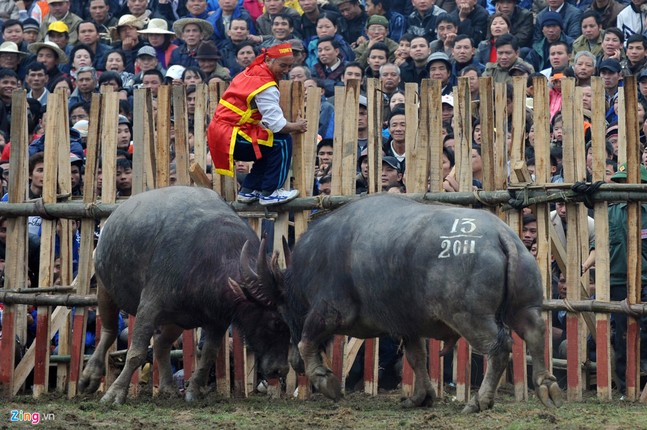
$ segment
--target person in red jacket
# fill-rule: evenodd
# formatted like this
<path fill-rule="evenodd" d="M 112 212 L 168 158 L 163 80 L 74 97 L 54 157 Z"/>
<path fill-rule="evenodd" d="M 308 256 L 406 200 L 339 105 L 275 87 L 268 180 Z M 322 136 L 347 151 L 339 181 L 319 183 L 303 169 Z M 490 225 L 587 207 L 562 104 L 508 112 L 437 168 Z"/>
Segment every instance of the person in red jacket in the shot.
<path fill-rule="evenodd" d="M 216 172 L 225 175 L 234 176 L 234 160 L 243 161 L 255 161 L 252 169 L 245 179 L 238 193 L 237 200 L 243 203 L 250 203 L 258 200 L 261 205 L 269 205 L 288 202 L 298 196 L 299 190 L 286 190 L 282 188 L 288 178 L 292 151 L 292 141 L 290 133 L 307 131 L 307 121 L 299 116 L 294 122 L 287 121 L 279 105 L 278 80 L 282 79 L 290 69 L 294 62 L 292 47 L 288 42 L 267 48 L 245 69 L 234 78 L 220 100 L 208 130 L 208 141 Z"/>

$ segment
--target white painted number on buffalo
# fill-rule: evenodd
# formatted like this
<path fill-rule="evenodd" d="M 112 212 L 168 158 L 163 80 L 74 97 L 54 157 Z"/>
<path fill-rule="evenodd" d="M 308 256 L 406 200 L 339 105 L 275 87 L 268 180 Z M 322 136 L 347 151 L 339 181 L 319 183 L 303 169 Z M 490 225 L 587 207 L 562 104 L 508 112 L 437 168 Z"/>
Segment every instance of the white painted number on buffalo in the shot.
<path fill-rule="evenodd" d="M 441 245 L 442 249 L 437 258 L 451 258 L 449 257 L 475 253 L 477 240 L 482 237 L 481 235 L 473 234 L 477 229 L 476 219 L 470 218 L 456 218 L 453 223 L 449 235 L 440 236 L 442 240 Z"/>

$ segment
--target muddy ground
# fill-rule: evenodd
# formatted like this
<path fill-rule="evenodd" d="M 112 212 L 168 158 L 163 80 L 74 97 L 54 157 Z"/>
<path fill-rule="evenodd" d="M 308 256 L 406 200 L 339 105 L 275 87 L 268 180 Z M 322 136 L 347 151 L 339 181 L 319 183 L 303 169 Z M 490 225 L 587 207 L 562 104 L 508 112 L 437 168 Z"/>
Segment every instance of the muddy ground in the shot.
<path fill-rule="evenodd" d="M 544 409 L 533 394 L 527 402 L 514 402 L 511 385 L 500 388 L 494 409 L 474 415 L 461 415 L 463 404 L 454 400 L 450 393 L 430 408 L 404 409 L 399 406 L 399 393 L 391 392 L 372 397 L 359 393 L 348 394 L 337 404 L 315 393 L 309 401 L 299 401 L 291 398 L 271 399 L 259 394 L 246 399 L 222 399 L 214 393 L 194 404 L 186 404 L 182 399 L 154 398 L 147 392 L 121 406 L 104 406 L 99 403 L 99 395 L 86 396 L 68 400 L 62 395 L 48 394 L 37 400 L 28 396 L 18 397 L 0 407 L 0 429 L 26 427 L 10 421 L 12 410 L 55 414 L 53 419 L 41 420 L 40 427 L 55 429 L 192 429 L 303 429 L 307 428 L 326 429 L 420 429 L 424 428 L 447 429 L 647 429 L 647 405 L 617 400 L 610 402 L 599 402 L 593 392 L 588 392 L 583 402 L 567 402 L 561 409 L 551 410 Z"/>

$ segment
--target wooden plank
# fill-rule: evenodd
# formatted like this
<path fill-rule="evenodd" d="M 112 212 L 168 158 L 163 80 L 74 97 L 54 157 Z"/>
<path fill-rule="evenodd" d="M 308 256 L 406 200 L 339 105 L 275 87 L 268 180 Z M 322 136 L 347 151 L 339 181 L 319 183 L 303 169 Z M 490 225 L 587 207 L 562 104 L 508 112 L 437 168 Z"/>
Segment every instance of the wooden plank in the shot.
<path fill-rule="evenodd" d="M 224 175 L 217 174 L 214 169 L 212 174 L 214 191 L 218 192 L 226 201 L 234 201 L 237 193 L 237 186 L 235 178 Z M 226 91 L 226 83 L 222 82 L 211 82 L 209 85 L 209 110 L 212 118 L 222 94 Z"/>
<path fill-rule="evenodd" d="M 440 357 L 440 352 L 442 349 L 442 344 L 440 341 L 433 339 L 429 339 L 428 344 L 429 354 L 428 369 L 432 386 L 435 390 L 438 397 L 440 398 L 444 397 L 444 385 L 443 381 L 444 361 L 443 357 Z"/>
<path fill-rule="evenodd" d="M 490 77 L 483 77 L 479 79 L 479 113 L 481 129 L 481 157 L 483 161 L 483 189 L 487 191 L 491 191 L 495 190 L 495 157 L 494 112 L 493 79 Z"/>
<path fill-rule="evenodd" d="M 331 187 L 331 195 L 341 195 L 342 185 L 342 162 L 343 156 L 342 152 L 343 144 L 343 135 L 344 115 L 335 115 L 334 122 L 333 151 L 333 158 L 332 165 L 330 172 L 332 176 Z M 346 96 L 346 88 L 342 86 L 335 86 L 334 90 L 335 108 L 335 112 L 344 112 L 344 104 Z"/>
<path fill-rule="evenodd" d="M 186 98 L 186 88 L 183 86 L 173 86 L 173 116 L 175 120 L 175 158 L 177 181 L 177 185 L 190 185 L 190 179 L 188 171 L 189 167 L 188 132 L 188 116 Z"/>
<path fill-rule="evenodd" d="M 535 161 L 535 183 L 540 184 L 547 184 L 551 182 L 550 143 L 549 97 L 546 77 L 535 77 L 533 81 L 534 95 L 534 123 L 535 141 L 534 145 Z M 550 299 L 552 295 L 552 276 L 550 246 L 550 208 L 548 204 L 536 205 L 537 231 L 537 260 L 542 278 L 544 299 Z M 545 339 L 545 361 L 550 372 L 552 372 L 552 357 L 553 353 L 552 332 L 552 312 L 542 312 L 546 328 Z"/>
<path fill-rule="evenodd" d="M 208 92 L 208 88 L 205 84 L 201 83 L 196 85 L 195 98 L 194 128 L 193 132 L 194 140 L 193 152 L 194 157 L 193 161 L 199 165 L 204 170 L 206 170 L 207 162 L 207 152 L 206 125 L 210 116 L 208 110 L 208 104 L 207 100 Z"/>
<path fill-rule="evenodd" d="M 96 93 L 92 95 L 88 136 L 86 147 L 86 156 L 83 195 L 83 203 L 88 204 L 95 202 L 97 197 L 96 178 L 98 167 L 98 153 L 100 126 L 101 95 Z M 76 307 L 73 319 L 72 342 L 72 350 L 70 366 L 70 377 L 67 394 L 69 399 L 77 395 L 78 382 L 83 366 L 83 358 L 85 342 L 87 319 L 87 313 L 85 307 Z M 81 239 L 79 251 L 79 261 L 77 277 L 74 282 L 78 294 L 87 295 L 90 290 L 90 281 L 93 271 L 93 258 L 95 219 L 83 218 L 81 222 Z"/>
<path fill-rule="evenodd" d="M 627 207 L 627 216 L 628 220 L 627 229 L 627 297 L 629 304 L 641 303 L 642 276 L 641 265 L 642 258 L 641 217 L 641 202 L 628 202 Z M 625 113 L 624 121 L 619 122 L 626 124 L 626 159 L 628 167 L 627 172 L 627 183 L 641 184 L 640 171 L 640 149 L 639 128 L 637 112 L 638 98 L 637 80 L 635 76 L 628 76 L 624 79 Z M 627 320 L 627 332 L 626 395 L 629 400 L 638 400 L 640 392 L 640 319 L 629 316 Z"/>
<path fill-rule="evenodd" d="M 357 152 L 358 128 L 357 124 L 359 112 L 359 96 L 360 94 L 359 81 L 354 79 L 346 82 L 346 89 L 343 112 L 342 141 L 341 152 L 342 156 L 341 175 L 341 194 L 351 196 L 355 194 L 357 167 L 357 160 L 358 156 Z M 334 153 L 339 153 L 341 148 L 335 147 Z"/>
<path fill-rule="evenodd" d="M 28 151 L 29 139 L 27 127 L 27 111 L 26 92 L 22 90 L 12 92 L 12 105 L 11 134 L 12 150 L 10 156 L 10 176 L 9 181 L 11 185 L 8 198 L 9 203 L 22 203 L 28 195 L 29 170 L 28 163 L 29 155 Z M 18 336 L 22 344 L 26 342 L 27 333 L 26 320 L 26 305 L 5 305 L 3 313 L 3 336 L 0 342 L 0 397 L 9 398 L 17 392 L 22 382 L 17 380 L 14 373 L 15 361 L 15 336 Z M 27 285 L 27 270 L 28 240 L 27 217 L 7 218 L 6 224 L 7 230 L 4 288 L 8 290 L 22 288 Z M 16 320 L 21 322 L 16 327 Z M 22 362 L 27 361 L 24 357 Z"/>
<path fill-rule="evenodd" d="M 230 348 L 228 330 L 223 337 L 215 360 L 216 388 L 218 395 L 227 398 L 231 397 L 230 382 Z"/>
<path fill-rule="evenodd" d="M 507 168 L 508 154 L 506 148 L 508 123 L 507 102 L 507 92 L 506 85 L 502 83 L 495 83 L 495 106 L 494 110 L 495 116 L 495 126 L 496 130 L 495 137 L 495 146 L 494 150 L 495 156 L 495 174 L 494 189 L 500 190 L 507 189 Z M 506 217 L 500 210 L 499 216 L 503 218 Z"/>
<path fill-rule="evenodd" d="M 172 95 L 171 91 L 172 87 L 167 85 L 159 86 L 158 92 L 157 105 L 157 144 L 155 152 L 156 167 L 155 176 L 155 188 L 161 188 L 169 185 L 169 172 L 170 156 L 171 134 L 171 103 Z"/>
<path fill-rule="evenodd" d="M 370 395 L 374 396 L 378 394 L 378 390 L 379 382 L 378 378 L 379 364 L 379 338 L 373 338 L 371 339 L 366 339 L 364 343 L 365 350 L 364 351 L 364 373 L 363 377 L 364 381 L 364 392 Z"/>
<path fill-rule="evenodd" d="M 381 136 L 383 110 L 381 86 L 381 80 L 373 78 L 367 80 L 368 122 L 368 144 L 367 148 L 368 156 L 368 194 L 381 192 L 381 175 L 382 153 L 382 134 Z"/>
<path fill-rule="evenodd" d="M 138 125 L 133 128 L 133 165 L 132 188 L 132 195 L 144 192 L 147 188 L 147 183 L 152 189 L 155 185 L 154 146 L 151 140 L 155 133 L 152 115 L 152 100 L 150 90 L 146 89 L 136 89 L 134 95 L 134 100 L 133 123 Z"/>
<path fill-rule="evenodd" d="M 427 168 L 425 160 L 427 150 L 420 147 L 423 143 L 418 141 L 419 123 L 419 108 L 420 100 L 418 96 L 419 88 L 417 83 L 405 83 L 405 118 L 406 122 L 405 133 L 406 176 L 407 192 L 425 192 L 427 188 L 426 180 L 427 172 Z"/>
<path fill-rule="evenodd" d="M 442 166 L 443 152 L 442 129 L 442 106 L 441 99 L 442 90 L 440 81 L 436 80 L 431 80 L 429 84 L 429 90 L 427 104 L 420 107 L 427 108 L 427 112 L 422 111 L 420 116 L 429 118 L 429 122 L 430 129 L 428 132 L 430 139 L 429 169 L 430 187 L 430 192 L 442 192 L 444 179 Z"/>

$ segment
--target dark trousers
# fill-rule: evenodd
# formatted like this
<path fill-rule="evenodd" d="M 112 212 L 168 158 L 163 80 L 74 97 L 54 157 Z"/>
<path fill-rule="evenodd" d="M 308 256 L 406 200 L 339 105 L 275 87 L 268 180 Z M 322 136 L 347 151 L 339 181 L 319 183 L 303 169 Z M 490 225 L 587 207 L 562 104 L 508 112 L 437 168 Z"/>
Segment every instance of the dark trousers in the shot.
<path fill-rule="evenodd" d="M 251 143 L 246 141 L 239 136 L 236 141 L 234 152 L 234 160 L 243 161 L 254 161 L 251 171 L 245 178 L 241 187 L 251 190 L 257 190 L 265 192 L 269 194 L 275 190 L 282 187 L 288 177 L 292 155 L 292 140 L 290 134 L 274 134 L 274 135 L 273 147 L 268 147 L 263 145 L 259 145 L 262 156 L 263 157 L 257 160 Z"/>
<path fill-rule="evenodd" d="M 612 346 L 615 354 L 615 371 L 620 381 L 621 385 L 619 388 L 623 394 L 625 391 L 627 350 L 626 340 L 627 328 L 627 314 L 612 314 L 611 320 L 615 330 Z M 647 317 L 642 317 L 639 319 L 640 325 L 640 337 L 641 347 L 640 356 L 641 360 L 647 359 Z M 610 301 L 621 301 L 627 298 L 627 290 L 626 286 L 611 286 L 610 291 Z M 647 301 L 647 286 L 642 286 L 641 299 L 643 302 Z"/>

